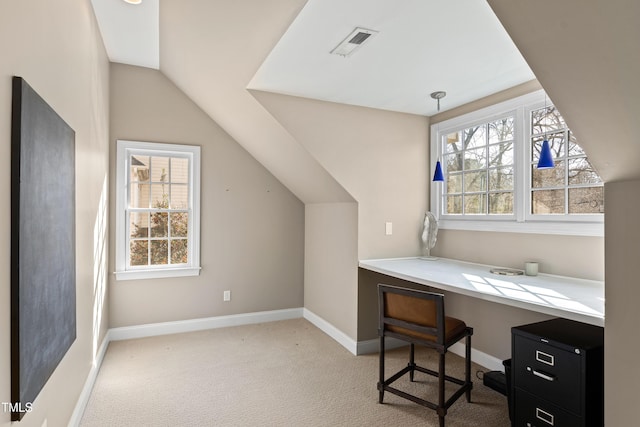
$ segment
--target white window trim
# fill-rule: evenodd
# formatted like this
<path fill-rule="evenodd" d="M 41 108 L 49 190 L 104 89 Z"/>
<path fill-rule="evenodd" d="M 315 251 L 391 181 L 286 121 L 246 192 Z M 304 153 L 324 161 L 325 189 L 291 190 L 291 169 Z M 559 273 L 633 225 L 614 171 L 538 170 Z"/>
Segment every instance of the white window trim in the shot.
<path fill-rule="evenodd" d="M 551 215 L 547 216 L 527 214 L 526 210 L 529 179 L 529 173 L 515 173 L 514 178 L 514 200 L 515 214 L 502 216 L 484 215 L 469 217 L 440 216 L 442 201 L 442 183 L 432 182 L 436 160 L 442 160 L 443 154 L 438 135 L 445 135 L 458 129 L 462 126 L 471 126 L 487 122 L 515 112 L 516 120 L 526 125 L 516 127 L 514 138 L 514 170 L 525 171 L 530 163 L 530 154 L 517 142 L 526 141 L 528 125 L 527 112 L 539 105 L 543 108 L 545 101 L 545 93 L 541 90 L 431 125 L 430 134 L 430 153 L 431 157 L 430 183 L 430 194 L 431 210 L 438 220 L 438 224 L 441 229 L 542 234 L 588 236 L 604 237 L 604 215 Z"/>
<path fill-rule="evenodd" d="M 116 158 L 116 257 L 115 274 L 116 280 L 127 280 L 178 277 L 199 275 L 200 265 L 200 147 L 196 146 L 123 140 L 118 140 Z M 127 258 L 128 254 L 127 245 L 127 220 L 125 216 L 128 197 L 128 191 L 126 178 L 128 169 L 128 154 L 139 151 L 148 153 L 154 151 L 162 155 L 189 155 L 191 165 L 189 173 L 190 191 L 189 196 L 192 206 L 192 216 L 189 226 L 189 233 L 188 252 L 190 256 L 189 264 L 185 266 L 152 266 L 131 268 L 127 266 Z"/>

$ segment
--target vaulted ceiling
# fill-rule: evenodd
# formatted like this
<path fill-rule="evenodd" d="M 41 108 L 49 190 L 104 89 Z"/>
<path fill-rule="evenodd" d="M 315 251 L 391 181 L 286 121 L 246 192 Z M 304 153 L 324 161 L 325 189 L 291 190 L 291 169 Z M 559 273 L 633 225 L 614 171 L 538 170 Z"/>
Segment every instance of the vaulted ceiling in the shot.
<path fill-rule="evenodd" d="M 640 86 L 636 81 L 640 68 L 638 49 L 640 6 L 631 0 L 567 0 L 563 1 L 463 0 L 448 2 L 433 0 L 241 0 L 145 0 L 137 7 L 113 0 L 92 0 L 111 61 L 156 68 L 166 75 L 304 202 L 347 201 L 352 198 L 252 95 L 252 89 L 430 116 L 437 112 L 429 93 L 440 89 L 448 92 L 441 104 L 444 111 L 537 77 L 564 115 L 602 177 L 607 181 L 639 177 L 640 145 L 635 142 L 640 114 Z M 356 27 L 379 31 L 348 58 L 328 53 Z"/>

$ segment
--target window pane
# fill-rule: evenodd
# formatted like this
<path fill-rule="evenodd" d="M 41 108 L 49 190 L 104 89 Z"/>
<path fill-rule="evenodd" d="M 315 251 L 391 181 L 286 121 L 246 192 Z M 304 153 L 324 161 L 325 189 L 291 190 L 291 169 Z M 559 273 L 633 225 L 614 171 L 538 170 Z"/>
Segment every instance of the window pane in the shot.
<path fill-rule="evenodd" d="M 447 135 L 446 138 L 445 153 L 455 153 L 463 150 L 462 142 L 461 141 L 460 132 L 455 132 Z"/>
<path fill-rule="evenodd" d="M 166 237 L 168 230 L 168 212 L 155 212 L 151 214 L 151 237 Z"/>
<path fill-rule="evenodd" d="M 462 174 L 458 172 L 454 173 L 447 173 L 447 193 L 462 193 Z"/>
<path fill-rule="evenodd" d="M 554 106 L 550 106 L 532 111 L 531 116 L 531 124 L 532 134 L 534 135 L 566 128 L 566 125 L 562 117 Z"/>
<path fill-rule="evenodd" d="M 168 196 L 169 184 L 151 184 L 151 198 L 152 208 L 162 209 L 166 209 L 169 207 L 168 202 Z"/>
<path fill-rule="evenodd" d="M 593 214 L 604 213 L 604 187 L 598 187 L 572 188 L 568 189 L 569 195 L 569 214 Z"/>
<path fill-rule="evenodd" d="M 462 196 L 458 195 L 453 196 L 449 195 L 446 199 L 447 199 L 447 213 L 450 214 L 462 214 Z"/>
<path fill-rule="evenodd" d="M 481 171 L 477 172 L 468 172 L 464 174 L 464 182 L 465 192 L 471 192 L 484 191 L 486 190 L 487 172 L 485 171 Z"/>
<path fill-rule="evenodd" d="M 587 158 L 577 158 L 568 160 L 569 170 L 569 185 L 582 184 L 597 184 L 602 182 L 599 176 L 590 163 Z"/>
<path fill-rule="evenodd" d="M 150 186 L 147 184 L 130 183 L 129 188 L 129 206 L 133 208 L 149 208 L 150 198 Z"/>
<path fill-rule="evenodd" d="M 461 153 L 454 154 L 446 155 L 444 161 L 446 165 L 446 171 L 451 172 L 462 171 L 462 162 L 463 154 Z"/>
<path fill-rule="evenodd" d="M 171 223 L 171 237 L 188 237 L 188 221 L 189 217 L 187 212 L 182 212 L 170 213 Z"/>
<path fill-rule="evenodd" d="M 496 169 L 489 170 L 489 190 L 513 190 L 514 186 L 513 173 L 513 167 L 509 166 Z"/>
<path fill-rule="evenodd" d="M 184 158 L 171 158 L 170 162 L 171 168 L 171 175 L 170 179 L 172 183 L 188 183 L 188 171 L 189 173 L 188 164 L 189 166 L 188 159 Z"/>
<path fill-rule="evenodd" d="M 149 229 L 149 214 L 146 212 L 136 212 L 130 214 L 130 237 L 133 238 L 148 237 Z"/>
<path fill-rule="evenodd" d="M 502 193 L 491 193 L 489 196 L 489 214 L 513 214 L 513 192 L 504 192 Z"/>
<path fill-rule="evenodd" d="M 173 209 L 188 209 L 188 186 L 184 184 L 171 184 L 171 203 L 170 207 Z"/>
<path fill-rule="evenodd" d="M 482 125 L 465 129 L 463 132 L 463 147 L 467 149 L 472 148 L 480 147 L 486 145 L 486 125 Z"/>
<path fill-rule="evenodd" d="M 531 166 L 532 174 L 532 188 L 564 187 L 565 183 L 565 161 L 556 161 L 554 168 L 546 169 L 538 169 L 535 163 Z"/>
<path fill-rule="evenodd" d="M 171 239 L 171 264 L 184 264 L 188 262 L 188 239 Z"/>
<path fill-rule="evenodd" d="M 148 265 L 148 240 L 132 240 L 130 243 L 130 265 L 135 266 Z"/>
<path fill-rule="evenodd" d="M 539 191 L 535 191 L 531 192 L 532 202 L 532 214 L 564 214 L 565 209 L 564 204 L 564 190 L 543 190 Z"/>
<path fill-rule="evenodd" d="M 486 194 L 476 194 L 474 195 L 465 195 L 464 200 L 464 206 L 465 214 L 486 214 Z"/>
<path fill-rule="evenodd" d="M 568 130 L 569 138 L 569 148 L 568 146 L 569 151 L 568 155 L 571 156 L 586 156 L 586 154 L 581 147 L 577 144 L 576 139 L 572 132 Z"/>
<path fill-rule="evenodd" d="M 151 265 L 160 265 L 168 263 L 168 240 L 151 240 Z"/>
<path fill-rule="evenodd" d="M 130 168 L 130 181 L 144 182 L 148 182 L 149 178 L 149 157 L 147 156 L 132 155 L 129 160 Z"/>
<path fill-rule="evenodd" d="M 513 165 L 513 142 L 506 142 L 508 143 L 497 144 L 489 146 L 489 166 L 496 166 Z"/>
<path fill-rule="evenodd" d="M 169 158 L 165 157 L 151 157 L 151 180 L 154 182 L 169 182 L 169 177 L 168 175 L 169 171 Z"/>
<path fill-rule="evenodd" d="M 470 150 L 464 151 L 464 166 L 465 170 L 470 170 L 485 169 L 486 167 L 487 151 L 486 147 Z"/>
<path fill-rule="evenodd" d="M 513 140 L 514 136 L 513 132 L 514 130 L 514 122 L 513 117 L 508 117 L 489 123 L 489 144 L 505 141 Z"/>

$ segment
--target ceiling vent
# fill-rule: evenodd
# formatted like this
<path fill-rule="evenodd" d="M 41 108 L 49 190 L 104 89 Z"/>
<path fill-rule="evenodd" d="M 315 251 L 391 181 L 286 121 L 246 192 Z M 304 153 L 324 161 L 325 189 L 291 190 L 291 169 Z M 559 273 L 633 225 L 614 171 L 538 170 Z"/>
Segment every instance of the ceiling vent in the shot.
<path fill-rule="evenodd" d="M 379 32 L 362 28 L 355 28 L 342 42 L 331 51 L 331 53 L 345 57 L 349 56 L 363 44 L 373 36 Z"/>

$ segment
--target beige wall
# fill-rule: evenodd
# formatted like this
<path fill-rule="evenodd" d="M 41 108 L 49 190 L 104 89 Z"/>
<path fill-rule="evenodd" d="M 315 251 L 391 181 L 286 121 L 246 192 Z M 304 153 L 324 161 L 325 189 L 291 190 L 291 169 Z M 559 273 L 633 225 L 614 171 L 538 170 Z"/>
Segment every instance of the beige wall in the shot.
<path fill-rule="evenodd" d="M 539 263 L 539 268 L 541 273 L 553 274 L 595 280 L 604 280 L 604 237 L 595 237 L 531 234 L 449 230 L 439 230 L 436 246 L 432 252 L 437 256 L 512 268 L 524 269 L 524 263 L 528 261 L 535 261 Z"/>
<path fill-rule="evenodd" d="M 118 281 L 110 274 L 110 326 L 115 327 L 271 310 L 302 307 L 303 300 L 304 205 L 161 73 L 155 70 L 118 64 L 111 64 L 111 158 L 114 171 L 115 141 L 120 139 L 201 145 L 201 254 L 202 272 L 196 277 Z M 111 230 L 115 230 L 115 196 L 111 191 Z M 231 290 L 231 302 L 223 302 L 223 290 Z M 111 232 L 111 260 L 115 259 L 113 237 Z M 112 261 L 109 272 L 115 268 Z"/>
<path fill-rule="evenodd" d="M 355 340 L 357 333 L 357 274 L 356 269 L 357 263 L 358 207 L 357 203 L 328 203 L 324 204 L 306 204 L 305 209 L 305 282 L 304 307 Z"/>
<path fill-rule="evenodd" d="M 360 300 L 357 265 L 358 259 L 410 256 L 419 253 L 419 235 L 427 203 L 428 145 L 427 141 L 428 121 L 425 117 L 262 92 L 253 91 L 254 96 L 280 123 L 331 175 L 357 202 L 347 215 L 343 204 L 306 204 L 305 306 L 355 340 L 360 337 L 359 310 L 369 311 L 371 307 Z M 335 256 L 346 248 L 353 249 L 347 260 Z M 385 235 L 385 222 L 393 222 L 393 235 Z"/>
<path fill-rule="evenodd" d="M 640 208 L 640 180 L 606 183 L 605 190 L 607 211 L 605 228 L 606 238 L 606 286 L 605 290 L 606 308 L 605 339 L 605 425 L 610 426 L 629 426 L 637 424 L 637 399 L 636 386 L 640 381 L 640 371 L 638 367 L 637 356 L 640 346 L 636 338 L 638 333 L 640 289 L 638 277 L 638 243 L 640 239 L 640 226 L 637 213 Z"/>
<path fill-rule="evenodd" d="M 10 182 L 11 76 L 22 76 L 75 131 L 76 159 L 76 294 L 77 337 L 33 404 L 33 412 L 26 414 L 19 426 L 60 426 L 67 425 L 107 327 L 106 302 L 104 298 L 107 248 L 106 236 L 107 214 L 106 205 L 108 173 L 108 63 L 89 0 L 25 0 L 16 2 L 1 2 L 0 8 L 0 131 L 1 184 L 4 197 L 0 211 L 0 275 L 0 402 L 10 402 L 10 247 Z M 10 426 L 10 414 L 0 410 L 0 426 Z"/>
<path fill-rule="evenodd" d="M 392 112 L 263 92 L 253 91 L 254 95 L 262 104 L 296 139 L 349 193 L 359 204 L 358 223 L 358 258 L 363 259 L 411 255 L 419 251 L 419 234 L 427 205 L 428 155 L 428 119 L 422 116 Z M 393 235 L 385 235 L 385 222 L 393 222 Z"/>

